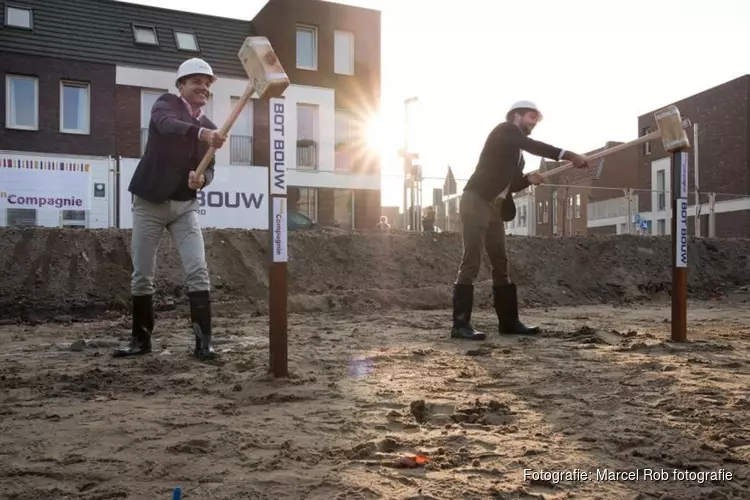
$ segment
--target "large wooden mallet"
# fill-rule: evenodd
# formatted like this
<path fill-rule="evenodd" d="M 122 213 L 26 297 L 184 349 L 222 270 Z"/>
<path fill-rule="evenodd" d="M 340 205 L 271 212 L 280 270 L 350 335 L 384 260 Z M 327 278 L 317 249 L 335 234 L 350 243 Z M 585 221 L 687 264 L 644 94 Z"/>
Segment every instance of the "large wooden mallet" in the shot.
<path fill-rule="evenodd" d="M 661 138 L 665 150 L 671 152 L 680 149 L 688 149 L 691 145 L 685 129 L 691 127 L 691 121 L 688 119 L 682 119 L 679 111 L 676 106 L 672 105 L 655 113 L 658 130 L 640 137 L 632 141 L 608 148 L 593 154 L 586 157 L 589 162 L 600 159 L 631 147 L 640 144 Z M 573 167 L 572 162 L 566 162 L 560 166 L 539 174 L 544 178 L 563 172 Z"/>
<path fill-rule="evenodd" d="M 249 84 L 220 130 L 223 136 L 227 135 L 254 92 L 257 92 L 260 99 L 270 99 L 282 96 L 286 88 L 290 85 L 290 81 L 267 38 L 262 36 L 254 36 L 246 38 L 238 53 L 239 58 L 249 78 Z M 213 146 L 208 149 L 196 170 L 196 176 L 200 177 L 207 167 L 216 151 Z"/>

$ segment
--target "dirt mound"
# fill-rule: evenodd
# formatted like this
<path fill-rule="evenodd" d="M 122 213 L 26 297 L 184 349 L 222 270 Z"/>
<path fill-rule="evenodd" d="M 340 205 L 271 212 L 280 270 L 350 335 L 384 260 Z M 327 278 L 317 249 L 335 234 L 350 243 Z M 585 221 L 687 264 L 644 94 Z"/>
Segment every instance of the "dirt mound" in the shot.
<path fill-rule="evenodd" d="M 392 307 L 426 309 L 450 307 L 450 289 L 461 254 L 460 234 L 331 234 L 307 232 L 290 234 L 289 290 L 291 311 L 363 310 Z M 1 228 L 0 233 L 0 317 L 39 318 L 65 314 L 94 315 L 107 310 L 125 310 L 128 306 L 131 268 L 130 255 L 130 231 L 33 228 Z M 670 244 L 669 238 L 624 236 L 589 236 L 568 238 L 508 237 L 512 277 L 521 290 L 521 301 L 527 305 L 564 305 L 641 300 L 669 293 L 671 287 Z M 262 314 L 266 310 L 268 245 L 267 233 L 256 231 L 227 230 L 204 230 L 208 258 L 216 301 L 245 301 L 244 308 Z M 689 241 L 689 296 L 696 298 L 708 298 L 750 283 L 750 240 L 730 239 Z M 157 275 L 157 298 L 162 309 L 184 302 L 184 275 L 178 254 L 165 232 L 160 248 Z M 492 296 L 486 262 L 478 282 L 477 307 L 487 307 Z"/>

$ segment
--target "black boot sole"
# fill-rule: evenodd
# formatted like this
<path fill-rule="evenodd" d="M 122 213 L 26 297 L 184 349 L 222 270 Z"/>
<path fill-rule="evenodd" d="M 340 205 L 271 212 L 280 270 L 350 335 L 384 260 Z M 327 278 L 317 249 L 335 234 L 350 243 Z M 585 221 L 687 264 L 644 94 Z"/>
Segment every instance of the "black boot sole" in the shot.
<path fill-rule="evenodd" d="M 451 330 L 451 338 L 457 339 L 468 340 L 486 340 L 486 334 L 475 330 L 471 332 L 467 332 L 460 328 L 453 327 Z"/>
<path fill-rule="evenodd" d="M 135 349 L 131 348 L 116 349 L 112 354 L 112 358 L 117 358 L 137 356 L 149 354 L 152 352 L 152 348 L 148 347 L 144 348 L 143 347 Z"/>
<path fill-rule="evenodd" d="M 512 328 L 504 329 L 502 327 L 498 330 L 500 335 L 536 335 L 542 332 L 539 327 L 527 327 L 523 329 Z"/>

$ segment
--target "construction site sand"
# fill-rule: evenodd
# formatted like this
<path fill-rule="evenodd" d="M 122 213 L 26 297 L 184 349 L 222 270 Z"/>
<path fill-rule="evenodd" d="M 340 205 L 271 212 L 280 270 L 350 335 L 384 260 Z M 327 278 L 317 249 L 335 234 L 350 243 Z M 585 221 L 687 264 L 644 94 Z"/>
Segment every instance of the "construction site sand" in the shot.
<path fill-rule="evenodd" d="M 241 231 L 205 231 L 216 295 L 216 337 L 222 360 L 208 365 L 191 360 L 179 258 L 166 237 L 160 255 L 156 352 L 138 359 L 112 360 L 107 354 L 128 335 L 129 232 L 112 230 L 94 231 L 27 229 L 0 231 L 0 341 L 0 497 L 11 499 L 167 499 L 178 485 L 187 499 L 642 499 L 750 498 L 750 377 L 749 240 L 692 241 L 689 250 L 689 340 L 686 344 L 669 343 L 669 240 L 643 237 L 509 238 L 509 249 L 524 305 L 524 318 L 541 324 L 546 332 L 535 339 L 496 336 L 486 268 L 478 285 L 476 325 L 492 334 L 485 343 L 449 339 L 450 287 L 460 253 L 459 235 L 293 234 L 290 240 L 290 379 L 276 381 L 267 376 L 266 235 Z M 524 477 L 523 471 L 591 472 L 591 478 Z M 608 472 L 639 471 L 638 480 L 596 477 Z M 415 467 L 407 459 L 419 453 L 429 462 Z M 650 470 L 668 475 L 664 480 L 643 477 Z M 674 477 L 674 470 L 692 473 L 692 478 Z M 699 472 L 719 474 L 701 482 Z"/>

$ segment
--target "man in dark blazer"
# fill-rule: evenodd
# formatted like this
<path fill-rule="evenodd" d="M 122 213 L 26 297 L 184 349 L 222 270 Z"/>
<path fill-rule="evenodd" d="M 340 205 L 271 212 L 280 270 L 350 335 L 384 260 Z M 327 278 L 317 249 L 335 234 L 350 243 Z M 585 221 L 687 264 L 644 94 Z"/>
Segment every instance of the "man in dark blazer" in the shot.
<path fill-rule="evenodd" d="M 221 148 L 225 140 L 211 120 L 202 111 L 210 95 L 210 88 L 216 79 L 210 66 L 205 61 L 196 58 L 185 61 L 179 68 L 176 83 L 180 95 L 166 93 L 158 98 L 152 109 L 145 152 L 136 169 L 129 185 L 129 190 L 133 195 L 132 261 L 133 271 L 131 283 L 132 305 L 132 330 L 130 343 L 112 353 L 116 357 L 146 354 L 152 351 L 151 338 L 154 326 L 153 300 L 157 250 L 163 230 L 168 230 L 181 258 L 186 275 L 192 327 L 195 339 L 194 355 L 199 359 L 211 359 L 216 356 L 212 346 L 210 284 L 205 255 L 204 242 L 199 220 L 196 192 L 211 183 L 214 175 L 214 158 L 203 175 L 197 176 L 195 170 L 209 147 Z"/>
<path fill-rule="evenodd" d="M 539 185 L 543 178 L 537 173 L 523 175 L 524 161 L 522 151 L 526 151 L 536 156 L 557 160 L 569 160 L 577 167 L 582 168 L 588 165 L 585 157 L 532 139 L 528 137 L 543 115 L 531 101 L 519 101 L 512 106 L 506 115 L 506 121 L 495 127 L 487 138 L 476 168 L 466 185 L 460 200 L 459 211 L 462 223 L 463 249 L 462 259 L 453 291 L 453 322 L 451 337 L 475 340 L 485 340 L 485 334 L 474 329 L 471 324 L 474 292 L 473 285 L 479 274 L 483 248 L 487 251 L 492 270 L 494 308 L 498 317 L 500 333 L 515 334 L 534 334 L 540 330 L 536 327 L 528 327 L 519 320 L 516 284 L 510 282 L 504 222 L 514 220 L 516 209 L 512 194 L 522 190 L 532 184 Z"/>

